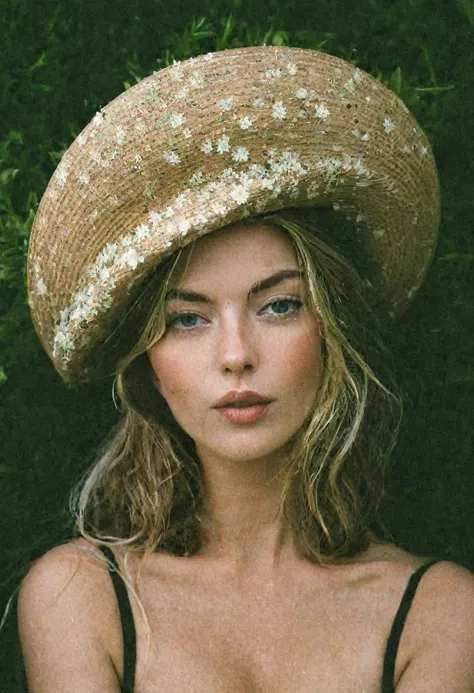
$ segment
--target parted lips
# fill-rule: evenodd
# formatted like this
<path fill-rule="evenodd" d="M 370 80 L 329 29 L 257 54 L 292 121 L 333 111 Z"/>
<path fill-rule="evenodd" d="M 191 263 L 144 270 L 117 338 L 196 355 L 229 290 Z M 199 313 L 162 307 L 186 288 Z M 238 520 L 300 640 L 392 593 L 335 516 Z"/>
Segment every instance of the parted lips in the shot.
<path fill-rule="evenodd" d="M 367 73 L 338 58 L 307 49 L 266 46 L 233 49 L 189 59 L 160 70 L 123 93 L 98 112 L 65 153 L 40 202 L 31 233 L 28 262 L 28 297 L 35 328 L 56 369 L 67 382 L 78 382 L 98 376 L 88 358 L 94 346 L 106 339 L 114 319 L 127 308 L 135 287 L 170 253 L 207 233 L 247 217 L 291 207 L 332 206 L 354 221 L 354 230 L 375 270 L 373 284 L 394 315 L 402 312 L 422 282 L 435 248 L 439 223 L 439 184 L 431 147 L 417 122 L 397 96 Z"/>

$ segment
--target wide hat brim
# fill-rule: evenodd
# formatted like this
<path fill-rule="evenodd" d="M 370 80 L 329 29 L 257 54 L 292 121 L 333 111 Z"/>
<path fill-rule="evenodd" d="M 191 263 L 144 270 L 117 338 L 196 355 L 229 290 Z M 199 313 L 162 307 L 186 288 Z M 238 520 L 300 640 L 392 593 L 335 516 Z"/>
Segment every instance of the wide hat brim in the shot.
<path fill-rule="evenodd" d="M 56 369 L 67 382 L 83 382 L 99 375 L 88 357 L 96 345 L 105 339 L 115 317 L 126 309 L 134 290 L 164 258 L 198 237 L 247 217 L 288 208 L 333 206 L 351 219 L 373 267 L 373 284 L 393 317 L 404 310 L 422 282 L 436 247 L 440 209 L 438 176 L 429 141 L 402 101 L 375 78 L 342 59 L 308 49 L 266 46 L 233 49 L 189 59 L 160 70 L 121 94 L 97 114 L 64 154 L 40 202 L 31 232 L 28 262 L 28 297 L 35 328 Z"/>

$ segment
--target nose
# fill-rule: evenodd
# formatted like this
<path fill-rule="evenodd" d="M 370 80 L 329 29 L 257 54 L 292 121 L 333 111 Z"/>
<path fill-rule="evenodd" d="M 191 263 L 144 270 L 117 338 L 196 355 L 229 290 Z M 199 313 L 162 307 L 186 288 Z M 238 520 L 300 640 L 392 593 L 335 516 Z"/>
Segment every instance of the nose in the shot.
<path fill-rule="evenodd" d="M 258 364 L 258 360 L 256 338 L 251 325 L 246 317 L 235 315 L 224 315 L 221 324 L 218 337 L 218 356 L 221 369 L 226 372 L 240 373 L 247 369 L 254 370 Z"/>

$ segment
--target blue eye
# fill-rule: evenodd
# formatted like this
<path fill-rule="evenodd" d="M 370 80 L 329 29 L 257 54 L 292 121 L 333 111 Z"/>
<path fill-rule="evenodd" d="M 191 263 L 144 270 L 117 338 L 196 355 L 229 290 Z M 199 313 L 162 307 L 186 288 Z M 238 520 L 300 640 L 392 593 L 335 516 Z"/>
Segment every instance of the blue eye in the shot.
<path fill-rule="evenodd" d="M 203 319 L 198 314 L 189 312 L 184 313 L 170 313 L 167 317 L 166 326 L 171 329 L 175 329 L 179 331 L 190 331 L 200 326 L 199 324 L 189 324 L 198 319 Z M 273 312 L 273 317 L 281 319 L 294 314 L 298 313 L 303 303 L 299 300 L 286 298 L 282 298 L 268 303 L 262 310 L 275 306 L 286 307 L 290 304 L 296 307 L 292 310 L 284 310 L 280 312 L 278 309 Z M 179 325 L 179 321 L 181 321 L 181 325 Z"/>
<path fill-rule="evenodd" d="M 302 302 L 298 300 L 292 299 L 279 299 L 268 304 L 264 307 L 266 308 L 270 306 L 285 305 L 292 304 L 297 305 L 296 309 L 288 312 L 278 312 L 277 310 L 275 314 L 284 317 L 290 314 L 297 313 L 302 306 Z"/>

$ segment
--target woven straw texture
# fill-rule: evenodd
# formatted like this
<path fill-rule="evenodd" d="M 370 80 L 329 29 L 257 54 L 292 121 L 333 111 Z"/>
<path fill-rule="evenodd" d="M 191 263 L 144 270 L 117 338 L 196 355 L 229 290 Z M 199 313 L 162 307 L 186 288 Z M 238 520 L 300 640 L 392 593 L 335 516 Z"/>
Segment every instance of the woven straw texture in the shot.
<path fill-rule="evenodd" d="M 404 310 L 423 280 L 435 248 L 439 223 L 439 182 L 431 148 L 420 127 L 400 99 L 370 75 L 336 57 L 306 49 L 267 46 L 233 49 L 189 59 L 160 70 L 118 96 L 98 113 L 66 151 L 41 200 L 31 233 L 28 263 L 28 297 L 35 328 L 53 364 L 66 381 L 75 382 L 98 376 L 87 359 L 92 347 L 104 340 L 113 321 L 128 305 L 133 288 L 149 274 L 152 268 L 176 249 L 209 232 L 245 218 L 290 207 L 333 205 L 354 222 L 355 232 L 363 236 L 364 249 L 376 270 L 374 284 L 395 315 Z"/>

